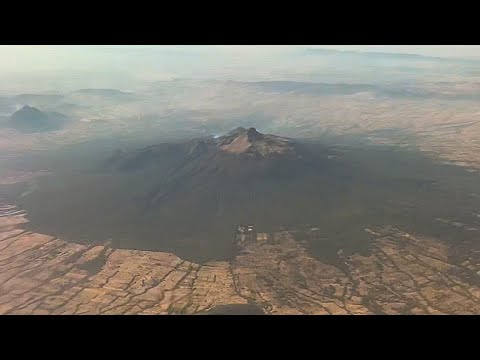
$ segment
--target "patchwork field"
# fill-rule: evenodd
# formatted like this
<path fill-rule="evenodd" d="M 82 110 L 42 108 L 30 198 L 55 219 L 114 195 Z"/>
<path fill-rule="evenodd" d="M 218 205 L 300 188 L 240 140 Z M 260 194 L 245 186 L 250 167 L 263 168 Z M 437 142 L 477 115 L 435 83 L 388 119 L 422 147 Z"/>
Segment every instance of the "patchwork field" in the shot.
<path fill-rule="evenodd" d="M 84 245 L 69 243 L 57 238 L 23 230 L 22 225 L 28 220 L 22 214 L 0 217 L 0 314 L 201 314 L 210 313 L 319 314 L 477 314 L 480 310 L 480 249 L 457 255 L 439 240 L 407 233 L 389 226 L 365 230 L 374 240 L 370 255 L 345 255 L 343 251 L 337 252 L 339 267 L 324 263 L 312 257 L 298 239 L 299 230 L 273 232 L 266 243 L 263 234 L 243 247 L 230 261 L 214 261 L 201 264 L 185 261 L 171 253 L 115 249 L 108 244 Z M 316 229 L 302 233 L 315 237 Z"/>

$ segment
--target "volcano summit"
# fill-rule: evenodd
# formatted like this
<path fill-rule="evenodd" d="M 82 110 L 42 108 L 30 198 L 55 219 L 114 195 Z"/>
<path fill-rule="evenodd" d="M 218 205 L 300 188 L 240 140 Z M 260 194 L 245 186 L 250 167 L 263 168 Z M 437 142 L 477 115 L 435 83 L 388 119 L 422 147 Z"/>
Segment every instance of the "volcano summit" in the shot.
<path fill-rule="evenodd" d="M 288 139 L 272 135 L 264 135 L 259 133 L 254 127 L 247 130 L 241 127 L 234 130 L 227 135 L 220 138 L 215 142 L 216 147 L 224 151 L 236 154 L 246 154 L 262 158 L 280 155 L 284 155 L 293 152 L 293 147 L 290 140 Z"/>

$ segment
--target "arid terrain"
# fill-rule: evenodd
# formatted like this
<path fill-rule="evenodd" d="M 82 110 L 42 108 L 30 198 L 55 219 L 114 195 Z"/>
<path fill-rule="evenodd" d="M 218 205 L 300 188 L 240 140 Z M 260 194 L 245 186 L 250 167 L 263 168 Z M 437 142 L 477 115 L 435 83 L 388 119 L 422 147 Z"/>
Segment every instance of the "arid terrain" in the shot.
<path fill-rule="evenodd" d="M 159 47 L 79 47 L 68 52 L 54 46 L 48 54 L 37 48 L 0 48 L 0 53 L 8 60 L 0 90 L 0 314 L 480 314 L 480 60 L 415 54 L 333 50 L 298 46 L 272 49 L 174 47 L 170 50 Z M 6 71 L 17 67 L 16 57 L 35 52 L 48 65 L 53 54 L 67 54 L 63 70 L 53 68 L 51 73 L 29 69 L 35 64 L 23 64 L 24 74 Z M 91 65 L 72 76 L 71 63 L 75 53 Z"/>
<path fill-rule="evenodd" d="M 61 239 L 23 230 L 21 225 L 28 220 L 24 214 L 6 215 L 7 204 L 2 204 L 0 223 L 0 314 L 200 314 L 222 309 L 219 313 L 228 313 L 228 309 L 233 307 L 233 313 L 252 313 L 254 308 L 265 314 L 476 314 L 480 312 L 480 250 L 469 251 L 461 256 L 437 239 L 407 233 L 389 226 L 365 230 L 374 241 L 369 255 L 345 255 L 342 250 L 338 252 L 338 266 L 324 263 L 312 257 L 296 238 L 298 231 L 286 230 L 265 234 L 258 233 L 254 241 L 243 245 L 230 261 L 215 261 L 199 264 L 186 261 L 170 253 L 116 249 L 107 244 L 89 246 L 66 242 Z M 314 236 L 318 229 L 314 228 L 303 233 Z"/>

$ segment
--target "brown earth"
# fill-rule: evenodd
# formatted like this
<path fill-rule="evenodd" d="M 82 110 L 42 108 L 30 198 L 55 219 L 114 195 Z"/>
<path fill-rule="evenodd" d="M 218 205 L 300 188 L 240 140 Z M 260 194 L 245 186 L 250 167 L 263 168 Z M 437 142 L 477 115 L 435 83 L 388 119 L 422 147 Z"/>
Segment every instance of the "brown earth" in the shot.
<path fill-rule="evenodd" d="M 263 241 L 247 244 L 231 262 L 213 261 L 201 265 L 183 260 L 171 253 L 115 249 L 106 244 L 88 246 L 71 243 L 50 236 L 24 231 L 20 226 L 28 221 L 24 215 L 0 216 L 0 314 L 198 314 L 228 307 L 255 306 L 267 314 L 474 314 L 480 313 L 479 260 L 478 253 L 470 251 L 460 264 L 452 260 L 452 249 L 435 239 L 411 235 L 389 226 L 367 230 L 376 240 L 370 254 L 345 256 L 342 250 L 338 252 L 340 266 L 325 264 L 309 255 L 303 246 L 295 240 L 295 232 L 285 231 L 273 233 L 269 242 Z"/>

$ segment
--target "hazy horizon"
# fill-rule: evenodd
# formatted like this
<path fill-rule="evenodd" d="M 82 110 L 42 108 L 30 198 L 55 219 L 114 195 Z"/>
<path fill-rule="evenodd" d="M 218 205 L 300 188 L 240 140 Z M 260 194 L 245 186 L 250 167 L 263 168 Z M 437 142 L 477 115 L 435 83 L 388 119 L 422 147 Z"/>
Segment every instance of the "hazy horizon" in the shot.
<path fill-rule="evenodd" d="M 169 80 L 173 78 L 188 78 L 251 81 L 278 80 L 287 80 L 321 82 L 363 82 L 376 81 L 375 72 L 360 78 L 351 68 L 359 66 L 365 67 L 379 65 L 367 59 L 357 59 L 353 56 L 344 67 L 331 59 L 310 58 L 303 53 L 308 49 L 319 49 L 400 54 L 414 54 L 432 57 L 441 57 L 455 61 L 460 58 L 471 59 L 480 59 L 480 46 L 436 45 L 421 46 L 417 45 L 274 45 L 265 46 L 245 45 L 184 45 L 180 46 L 164 45 L 153 46 L 137 45 L 130 46 L 124 45 L 2 45 L 0 49 L 0 76 L 3 80 L 0 90 L 2 94 L 43 91 L 58 92 L 69 91 L 80 88 L 114 88 L 133 91 L 152 81 Z M 329 80 L 328 73 L 339 71 L 352 78 Z M 392 62 L 388 67 L 396 72 L 406 64 Z"/>

